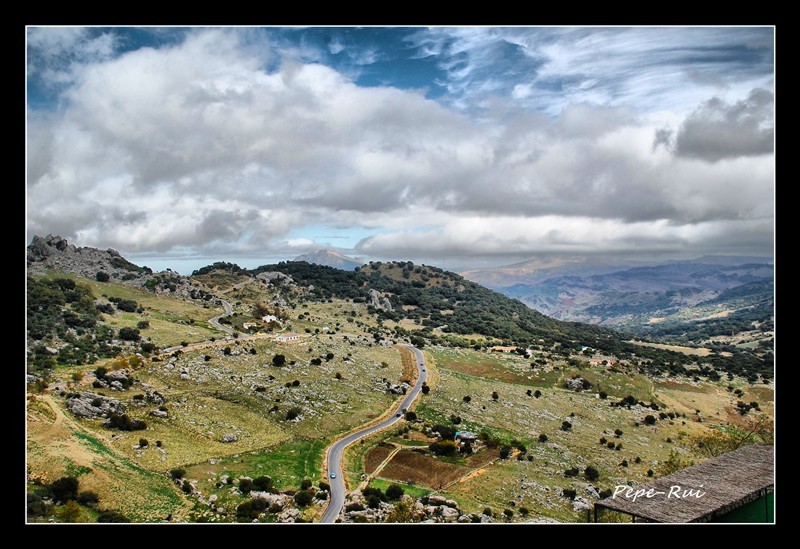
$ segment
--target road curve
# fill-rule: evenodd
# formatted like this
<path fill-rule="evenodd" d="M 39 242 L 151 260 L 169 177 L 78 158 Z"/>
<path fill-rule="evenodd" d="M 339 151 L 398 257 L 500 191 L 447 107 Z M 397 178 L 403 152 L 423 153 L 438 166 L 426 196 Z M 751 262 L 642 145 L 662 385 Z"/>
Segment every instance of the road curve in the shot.
<path fill-rule="evenodd" d="M 228 301 L 220 299 L 224 309 L 224 314 L 211 318 L 208 322 L 215 327 L 225 332 L 230 335 L 233 334 L 233 329 L 229 327 L 223 325 L 218 321 L 222 318 L 231 315 L 233 311 L 231 305 Z"/>
<path fill-rule="evenodd" d="M 339 515 L 344 504 L 346 492 L 343 473 L 341 465 L 343 452 L 345 448 L 357 440 L 363 437 L 390 426 L 402 419 L 402 410 L 408 408 L 421 391 L 423 385 L 427 380 L 427 371 L 425 367 L 423 354 L 419 349 L 407 344 L 399 344 L 412 351 L 416 358 L 419 376 L 415 385 L 405 396 L 399 405 L 394 408 L 387 419 L 378 424 L 367 427 L 348 435 L 332 444 L 328 449 L 327 458 L 328 469 L 325 473 L 326 481 L 332 486 L 328 505 L 320 521 L 322 523 L 334 523 Z M 330 478 L 330 473 L 335 473 L 337 478 Z M 400 418 L 396 414 L 401 414 Z"/>

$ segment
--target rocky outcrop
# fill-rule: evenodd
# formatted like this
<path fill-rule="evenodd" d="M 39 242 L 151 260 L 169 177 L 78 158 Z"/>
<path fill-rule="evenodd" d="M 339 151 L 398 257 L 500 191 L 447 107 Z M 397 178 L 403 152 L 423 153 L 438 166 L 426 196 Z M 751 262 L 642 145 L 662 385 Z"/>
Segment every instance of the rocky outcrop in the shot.
<path fill-rule="evenodd" d="M 167 411 L 159 409 L 155 409 L 150 412 L 150 415 L 155 417 L 162 418 L 168 418 L 169 415 Z"/>
<path fill-rule="evenodd" d="M 256 279 L 262 280 L 270 284 L 276 285 L 290 284 L 295 282 L 291 276 L 281 272 L 273 271 L 268 272 L 262 272 L 256 275 Z"/>
<path fill-rule="evenodd" d="M 67 407 L 71 413 L 79 417 L 92 419 L 99 418 L 107 418 L 112 414 L 121 414 L 125 412 L 125 407 L 116 399 L 88 392 L 78 392 L 67 398 Z"/>
<path fill-rule="evenodd" d="M 384 297 L 381 293 L 374 289 L 369 289 L 368 305 L 372 305 L 376 309 L 388 312 L 392 312 L 392 307 L 391 303 L 388 298 Z"/>
<path fill-rule="evenodd" d="M 251 491 L 249 496 L 253 499 L 260 499 L 265 500 L 270 507 L 274 505 L 283 510 L 291 500 L 291 496 L 284 494 L 276 494 L 260 491 Z"/>
<path fill-rule="evenodd" d="M 566 380 L 566 385 L 568 389 L 576 391 L 581 391 L 589 388 L 593 385 L 582 377 L 575 377 Z"/>
<path fill-rule="evenodd" d="M 220 442 L 225 443 L 232 443 L 238 441 L 238 436 L 232 433 L 226 433 L 220 438 Z"/>

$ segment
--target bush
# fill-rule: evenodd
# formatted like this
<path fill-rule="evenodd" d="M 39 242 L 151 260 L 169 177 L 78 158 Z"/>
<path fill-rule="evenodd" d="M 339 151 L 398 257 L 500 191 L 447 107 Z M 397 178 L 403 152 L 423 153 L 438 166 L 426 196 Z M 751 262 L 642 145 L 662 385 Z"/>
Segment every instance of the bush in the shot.
<path fill-rule="evenodd" d="M 125 516 L 118 512 L 109 510 L 105 510 L 100 513 L 97 518 L 97 523 L 128 523 L 130 522 Z"/>
<path fill-rule="evenodd" d="M 431 452 L 437 455 L 444 456 L 451 456 L 455 454 L 458 448 L 457 444 L 451 440 L 444 440 L 441 442 L 435 442 L 430 444 L 429 448 Z"/>
<path fill-rule="evenodd" d="M 41 517 L 49 515 L 51 513 L 52 507 L 44 502 L 41 496 L 37 494 L 29 493 L 27 496 L 27 515 L 31 517 Z"/>
<path fill-rule="evenodd" d="M 565 420 L 566 421 L 563 421 L 561 426 L 561 430 L 567 432 L 571 430 L 572 426 L 572 425 L 570 422 Z"/>
<path fill-rule="evenodd" d="M 115 428 L 124 431 L 128 431 L 143 430 L 147 428 L 147 426 L 145 422 L 141 420 L 129 418 L 127 414 L 111 414 L 108 421 L 108 428 Z"/>
<path fill-rule="evenodd" d="M 542 433 L 538 435 L 538 441 L 542 443 L 546 442 L 548 440 L 548 436 L 546 434 Z"/>
<path fill-rule="evenodd" d="M 147 439 L 142 438 L 140 439 L 139 440 L 139 445 L 141 448 L 148 447 L 149 445 L 149 443 Z"/>
<path fill-rule="evenodd" d="M 69 500 L 74 500 L 77 498 L 79 482 L 75 477 L 63 477 L 58 479 L 49 485 L 49 491 L 52 495 L 54 500 L 65 503 Z"/>
<path fill-rule="evenodd" d="M 590 481 L 596 481 L 600 476 L 599 471 L 593 466 L 589 466 L 585 468 L 584 473 L 585 478 Z"/>
<path fill-rule="evenodd" d="M 386 497 L 391 500 L 397 500 L 401 498 L 404 494 L 404 489 L 397 484 L 392 483 L 386 490 Z"/>
<path fill-rule="evenodd" d="M 171 478 L 176 480 L 181 479 L 185 476 L 186 472 L 186 470 L 182 468 L 171 469 L 170 474 Z"/>
<path fill-rule="evenodd" d="M 600 399 L 607 399 L 608 396 L 606 392 L 604 391 L 600 391 L 599 394 Z"/>
<path fill-rule="evenodd" d="M 579 470 L 576 466 L 571 468 L 564 471 L 564 476 L 567 478 L 575 477 L 579 474 Z"/>
<path fill-rule="evenodd" d="M 251 485 L 252 490 L 258 491 L 267 492 L 271 491 L 273 487 L 273 481 L 271 477 L 264 475 L 254 478 Z M 309 485 L 310 487 L 310 480 Z"/>
<path fill-rule="evenodd" d="M 406 421 L 416 421 L 417 417 L 416 413 L 412 411 L 408 411 L 405 413 L 405 417 Z"/>
<path fill-rule="evenodd" d="M 421 389 L 422 393 L 425 395 L 429 394 L 430 390 L 430 387 L 426 384 L 424 384 Z"/>
<path fill-rule="evenodd" d="M 301 414 L 302 410 L 298 407 L 291 407 L 287 412 L 286 416 L 286 420 L 293 420 L 295 419 Z"/>
<path fill-rule="evenodd" d="M 619 429 L 615 429 L 614 433 L 617 438 L 619 438 L 623 435 L 623 431 Z"/>
<path fill-rule="evenodd" d="M 542 392 L 541 391 L 537 389 L 533 394 L 534 397 L 538 399 L 539 398 L 542 396 Z"/>
<path fill-rule="evenodd" d="M 301 507 L 304 507 L 312 503 L 313 499 L 313 495 L 307 490 L 299 490 L 294 496 L 294 500 L 297 505 Z"/>
<path fill-rule="evenodd" d="M 503 459 L 507 459 L 509 456 L 511 452 L 511 447 L 506 445 L 504 445 L 500 450 L 500 458 Z"/>
<path fill-rule="evenodd" d="M 507 519 L 511 519 L 513 517 L 514 513 L 511 509 L 505 509 L 503 512 Z"/>
<path fill-rule="evenodd" d="M 91 491 L 83 491 L 78 494 L 76 501 L 80 504 L 89 507 L 93 507 L 99 503 L 99 496 L 95 492 Z"/>
<path fill-rule="evenodd" d="M 499 396 L 497 392 L 495 391 L 493 391 L 491 396 L 494 401 L 497 401 L 499 398 Z"/>
<path fill-rule="evenodd" d="M 566 498 L 572 500 L 574 500 L 577 495 L 577 494 L 576 490 L 572 489 L 563 489 L 562 495 Z"/>
<path fill-rule="evenodd" d="M 462 400 L 464 401 L 462 402 L 469 403 L 471 400 L 471 396 L 467 395 L 468 396 L 464 396 Z"/>
<path fill-rule="evenodd" d="M 301 490 L 308 490 L 312 485 L 312 481 L 309 479 L 304 479 L 301 483 Z"/>
<path fill-rule="evenodd" d="M 276 354 L 272 359 L 272 364 L 275 366 L 279 367 L 283 366 L 286 362 L 286 357 L 282 354 Z"/>
<path fill-rule="evenodd" d="M 320 490 L 329 491 L 330 491 L 331 487 L 330 486 L 327 482 L 323 481 L 320 481 L 318 484 Z"/>
<path fill-rule="evenodd" d="M 95 276 L 95 279 L 99 282 L 106 282 L 110 280 L 110 275 L 102 271 L 98 271 Z"/>
<path fill-rule="evenodd" d="M 146 320 L 138 321 L 136 327 L 141 330 L 143 329 L 147 329 L 151 326 L 150 325 L 149 321 Z"/>
<path fill-rule="evenodd" d="M 254 484 L 253 480 L 244 478 L 240 479 L 238 489 L 243 494 L 249 494 L 253 490 Z"/>
<path fill-rule="evenodd" d="M 119 331 L 119 338 L 123 340 L 130 341 L 140 341 L 140 333 L 138 329 L 134 328 L 122 327 Z"/>
<path fill-rule="evenodd" d="M 182 491 L 186 494 L 191 494 L 192 492 L 192 487 L 190 483 L 186 480 L 184 480 L 182 486 L 181 485 Z"/>
<path fill-rule="evenodd" d="M 646 415 L 644 419 L 644 423 L 647 425 L 654 425 L 656 422 L 656 418 L 652 415 Z"/>
<path fill-rule="evenodd" d="M 493 516 L 493 513 L 491 509 L 487 507 L 482 511 L 482 514 L 486 516 L 491 517 Z"/>

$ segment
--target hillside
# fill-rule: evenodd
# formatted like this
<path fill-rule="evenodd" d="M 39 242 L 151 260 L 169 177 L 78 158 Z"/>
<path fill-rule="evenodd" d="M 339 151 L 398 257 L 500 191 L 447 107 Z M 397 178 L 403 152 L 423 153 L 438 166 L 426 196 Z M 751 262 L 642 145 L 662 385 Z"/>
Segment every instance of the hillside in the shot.
<path fill-rule="evenodd" d="M 88 522 L 115 519 L 144 522 L 296 522 L 317 520 L 328 496 L 324 455 L 330 441 L 381 416 L 402 396 L 413 367 L 394 343 L 410 341 L 423 350 L 429 377 L 428 388 L 399 425 L 350 447 L 343 471 L 353 492 L 341 519 L 345 522 L 583 521 L 586 507 L 620 482 L 644 482 L 689 459 L 705 459 L 704 440 L 723 445 L 769 439 L 773 405 L 771 349 L 755 348 L 728 353 L 710 349 L 641 347 L 610 329 L 549 318 L 516 301 L 441 269 L 406 262 L 372 263 L 351 272 L 302 262 L 286 262 L 250 270 L 219 261 L 186 277 L 172 273 L 113 271 L 109 252 L 61 245 L 54 238 L 46 259 L 33 257 L 27 279 L 28 350 L 26 454 L 29 521 Z M 480 435 L 476 443 L 446 456 L 457 428 Z M 58 497 L 65 478 L 77 482 L 76 505 Z M 391 485 L 396 484 L 411 499 L 388 500 Z M 572 470 L 596 468 L 599 478 L 574 477 Z M 175 284 L 175 290 L 146 282 L 162 275 Z"/>

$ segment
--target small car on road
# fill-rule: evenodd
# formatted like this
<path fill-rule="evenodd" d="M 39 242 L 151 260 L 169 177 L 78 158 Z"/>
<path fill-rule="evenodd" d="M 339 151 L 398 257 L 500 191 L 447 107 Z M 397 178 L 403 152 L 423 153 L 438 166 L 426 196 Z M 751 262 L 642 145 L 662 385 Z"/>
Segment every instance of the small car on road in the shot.
<path fill-rule="evenodd" d="M 330 478 L 334 479 L 336 478 L 336 474 L 335 472 L 331 472 L 330 474 Z"/>

